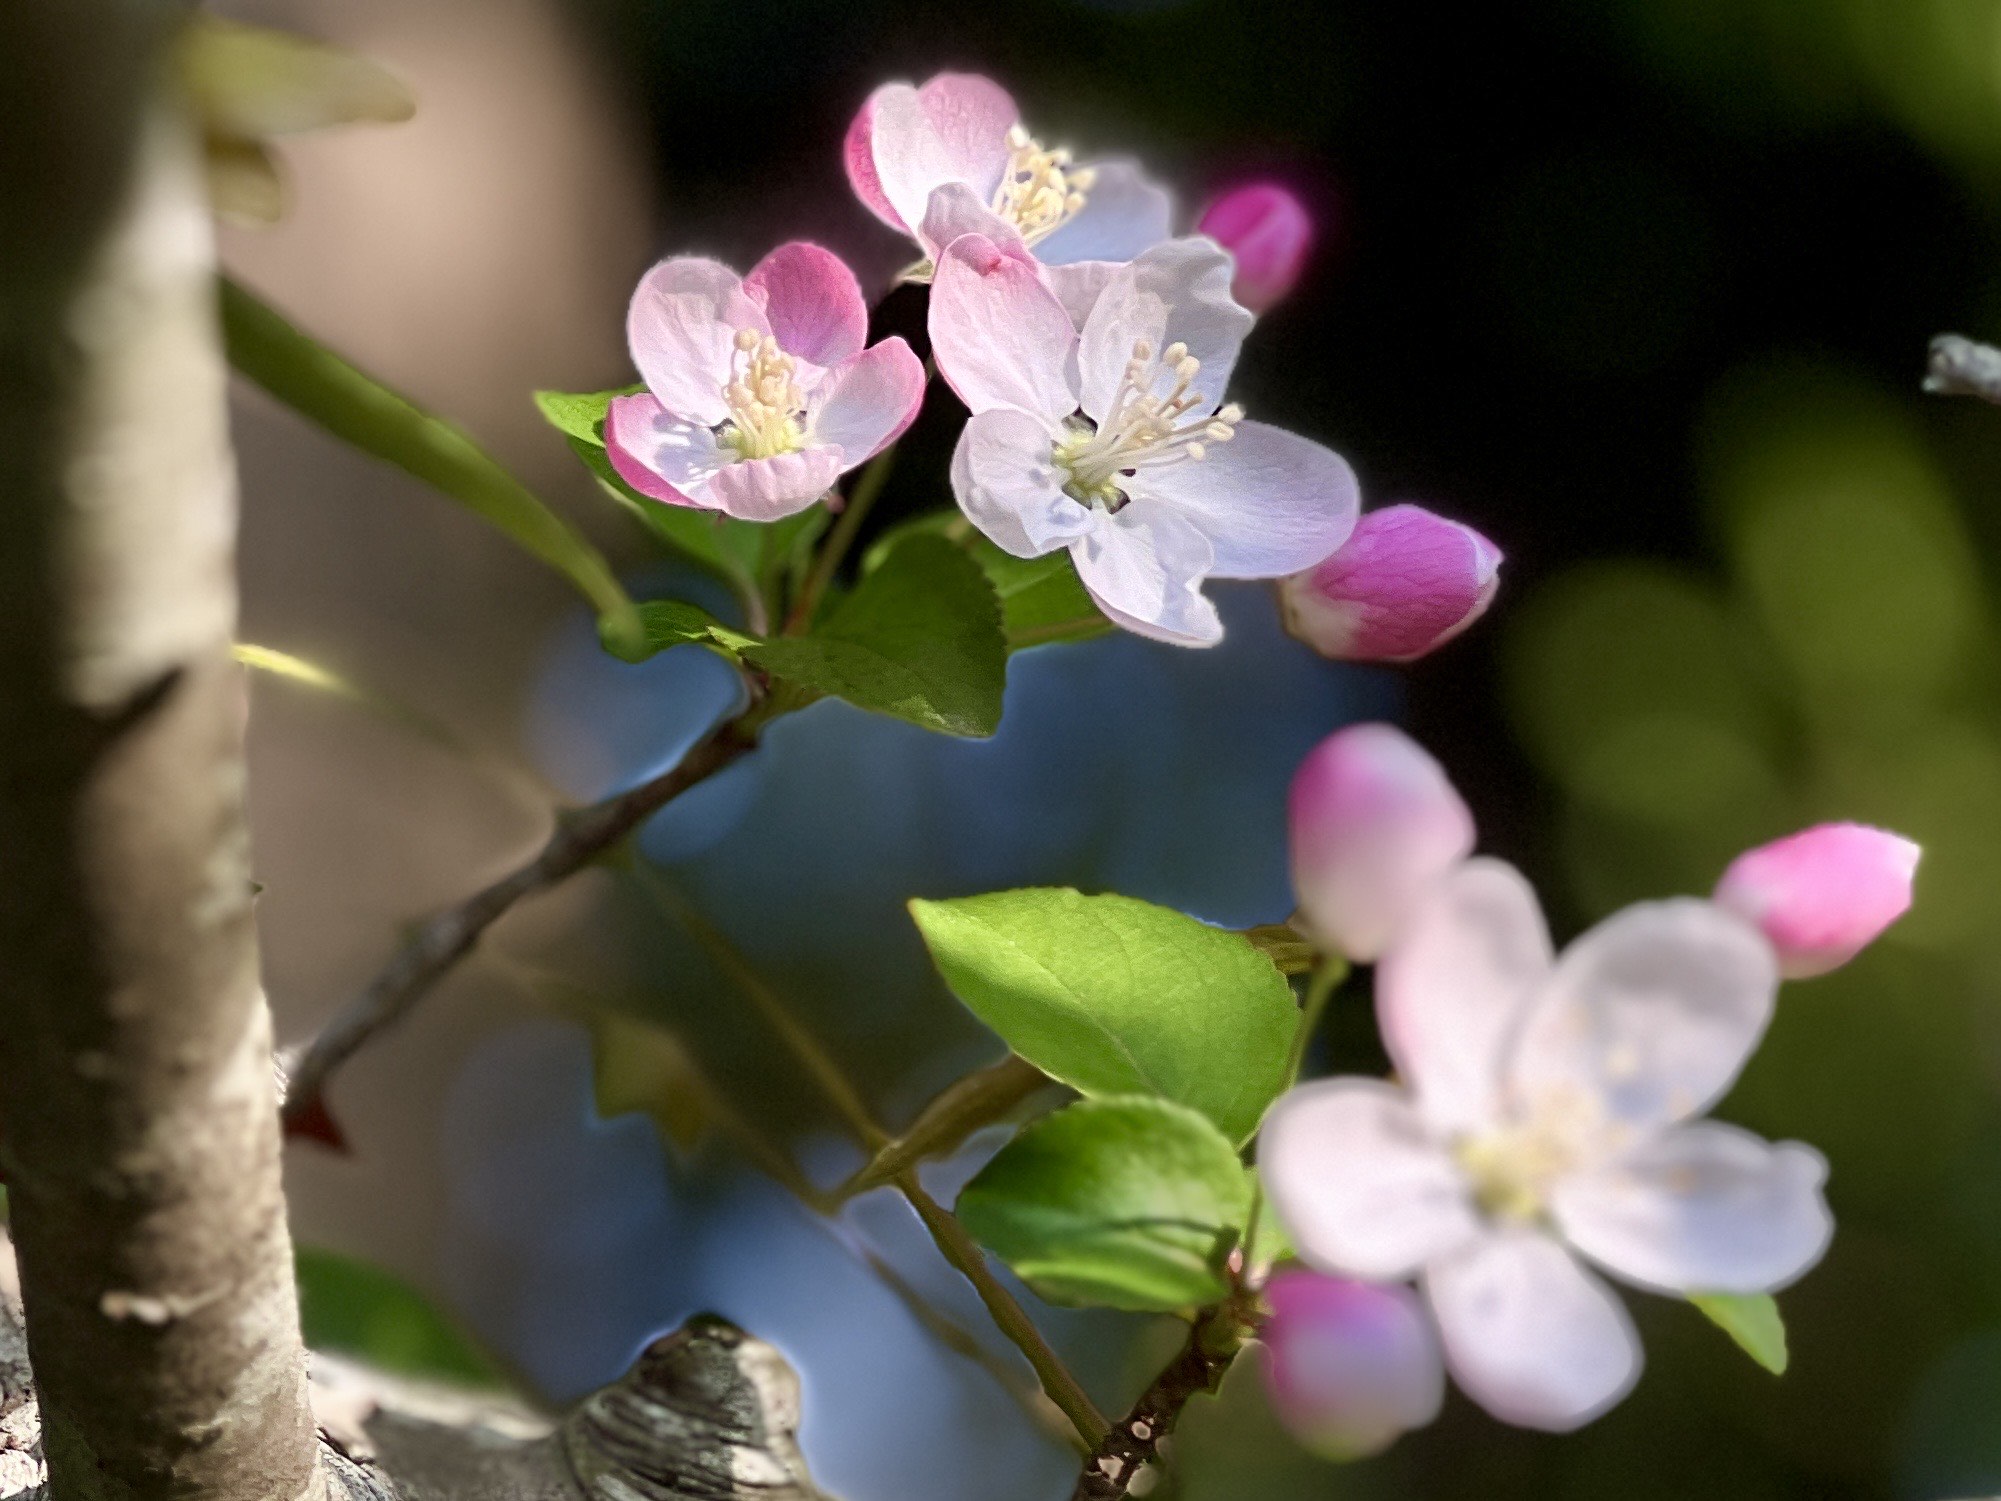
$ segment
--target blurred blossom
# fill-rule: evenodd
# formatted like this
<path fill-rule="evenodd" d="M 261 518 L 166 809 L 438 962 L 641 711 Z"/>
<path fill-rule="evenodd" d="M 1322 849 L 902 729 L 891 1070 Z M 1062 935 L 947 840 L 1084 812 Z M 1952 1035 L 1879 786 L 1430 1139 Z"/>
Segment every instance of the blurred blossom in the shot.
<path fill-rule="evenodd" d="M 1288 189 L 1271 182 L 1251 182 L 1229 189 L 1203 210 L 1196 232 L 1211 237 L 1231 252 L 1237 268 L 1232 291 L 1238 301 L 1260 316 L 1285 298 L 1298 283 L 1313 245 L 1316 230 L 1306 207 Z"/>
<path fill-rule="evenodd" d="M 837 256 L 815 244 L 792 242 L 775 248 L 744 278 L 713 260 L 687 256 L 663 261 L 647 273 L 634 293 L 627 320 L 629 350 L 648 390 L 612 400 L 605 424 L 607 457 L 630 486 L 653 499 L 766 523 L 799 512 L 816 502 L 843 475 L 895 441 L 916 417 L 926 381 L 922 365 L 900 336 L 866 347 L 868 311 L 855 275 Z"/>
<path fill-rule="evenodd" d="M 1468 1394 L 1503 1421 L 1561 1432 L 1576 1428 L 1614 1406 L 1636 1382 L 1643 1358 L 1631 1321 L 1616 1295 L 1581 1263 L 1580 1255 L 1639 1287 L 1668 1293 L 1765 1291 L 1791 1282 L 1821 1258 L 1831 1235 L 1821 1155 L 1797 1142 L 1774 1145 L 1736 1127 L 1695 1119 L 1729 1089 L 1769 1024 L 1778 980 L 1771 949 L 1747 923 L 1711 903 L 1688 899 L 1640 904 L 1607 919 L 1555 959 L 1535 894 L 1512 866 L 1472 860 L 1440 881 L 1378 966 L 1378 1024 L 1402 1085 L 1352 1077 L 1294 1089 L 1267 1118 L 1260 1153 L 1262 1176 L 1303 1260 L 1332 1273 L 1395 1280 L 1421 1273 L 1451 1371 Z"/>
<path fill-rule="evenodd" d="M 1715 901 L 1756 925 L 1772 943 L 1786 978 L 1807 978 L 1827 973 L 1852 959 L 1911 907 L 1913 878 L 1922 852 L 1917 844 L 1894 833 L 1854 823 L 1831 823 L 1814 827 L 1747 852 L 1730 865 L 1715 890 Z"/>
<path fill-rule="evenodd" d="M 1343 660 L 1402 663 L 1418 659 L 1458 636 L 1485 612 L 1497 591 L 1502 552 L 1477 531 L 1413 505 L 1399 504 L 1365 514 L 1343 546 L 1317 566 L 1282 580 L 1280 591 L 1288 632 L 1328 657 Z"/>
<path fill-rule="evenodd" d="M 1316 936 L 1350 958 L 1367 963 L 1379 957 L 1431 884 L 1471 853 L 1476 839 L 1472 815 L 1436 760 L 1400 730 L 1388 724 L 1362 724 L 1329 735 L 1301 764 L 1291 784 L 1288 806 L 1293 883 L 1304 922 Z"/>
<path fill-rule="evenodd" d="M 1228 296 L 1229 259 L 1200 238 L 1170 241 L 1107 273 L 1081 334 L 1063 300 L 1025 259 L 971 233 L 945 251 L 931 297 L 930 329 L 937 366 L 972 412 L 951 462 L 954 493 L 967 517 L 1001 548 L 1031 558 L 1068 546 L 1083 583 L 1107 615 L 1129 631 L 1184 646 L 1211 646 L 1222 638 L 1221 620 L 1202 587 L 1206 578 L 1276 578 L 1326 556 L 1352 530 L 1359 502 L 1354 474 L 1340 455 L 1295 434 L 1248 420 L 1223 394 L 1252 319 Z"/>
<path fill-rule="evenodd" d="M 940 252 L 959 234 L 973 233 L 1032 253 L 1046 265 L 1127 261 L 1168 237 L 1172 204 L 1167 192 L 1143 177 L 1136 162 L 1116 160 L 1078 168 L 1066 148 L 1046 149 L 1024 129 L 1014 101 L 997 83 L 977 75 L 944 73 L 917 87 L 897 81 L 875 89 L 852 122 L 843 147 L 846 169 L 857 196 L 882 222 L 916 239 L 927 261 L 913 276 L 928 276 Z"/>
<path fill-rule="evenodd" d="M 1280 1272 L 1262 1291 L 1272 1311 L 1261 1332 L 1264 1377 L 1274 1410 L 1301 1445 L 1325 1458 L 1344 1462 L 1381 1452 L 1404 1432 L 1425 1426 L 1437 1416 L 1444 1395 L 1444 1371 L 1436 1337 L 1415 1295 L 1406 1288 L 1325 1276 L 1310 1270 Z"/>

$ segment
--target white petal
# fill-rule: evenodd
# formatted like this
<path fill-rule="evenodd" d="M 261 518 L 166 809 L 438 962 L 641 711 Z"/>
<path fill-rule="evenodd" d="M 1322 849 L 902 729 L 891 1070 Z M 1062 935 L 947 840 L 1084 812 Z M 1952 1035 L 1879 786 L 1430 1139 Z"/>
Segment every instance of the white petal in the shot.
<path fill-rule="evenodd" d="M 1446 875 L 1416 907 L 1378 966 L 1375 987 L 1378 1023 L 1387 1051 L 1415 1092 L 1427 1119 L 1439 1130 L 1467 1130 L 1496 1120 L 1509 1041 L 1552 965 L 1552 945 L 1533 888 L 1513 867 L 1497 860 L 1476 857 Z"/>
<path fill-rule="evenodd" d="M 1135 483 L 1176 507 L 1209 537 L 1215 554 L 1212 575 L 1227 578 L 1278 578 L 1313 566 L 1333 554 L 1352 532 L 1359 512 L 1359 489 L 1352 469 L 1338 454 L 1309 440 L 1262 423 L 1241 422 L 1230 440 L 1207 444 L 1204 458 L 1144 469 Z"/>
<path fill-rule="evenodd" d="M 1552 1239 L 1528 1229 L 1493 1233 L 1466 1249 L 1427 1268 L 1424 1285 L 1444 1344 L 1448 1368 L 1465 1393 L 1499 1419 L 1521 1426 L 1561 1432 L 1578 1428 L 1616 1405 L 1635 1384 L 1644 1361 L 1637 1336 L 1620 1299 Z"/>
<path fill-rule="evenodd" d="M 1043 419 L 1005 406 L 976 414 L 963 428 L 952 460 L 951 475 L 955 497 L 968 518 L 1001 548 L 1018 557 L 1037 557 L 1086 535 L 1094 525 L 1092 513 L 1062 492 L 1063 475 L 1053 463 L 1053 436 Z"/>
<path fill-rule="evenodd" d="M 1092 260 L 1116 262 L 1129 261 L 1170 236 L 1173 205 L 1169 192 L 1145 178 L 1136 162 L 1120 160 L 1094 164 L 1095 178 L 1082 209 L 1034 247 L 1038 258 L 1050 266 Z"/>
<path fill-rule="evenodd" d="M 1095 524 L 1071 549 L 1081 581 L 1105 613 L 1119 625 L 1138 634 L 1177 645 L 1208 646 L 1220 641 L 1224 629 L 1213 604 L 1200 591 L 1213 555 L 1207 537 L 1170 507 L 1138 497 L 1115 513 L 1087 512 Z"/>
<path fill-rule="evenodd" d="M 607 455 L 616 472 L 640 493 L 664 502 L 712 508 L 717 504 L 709 495 L 709 481 L 736 456 L 720 446 L 711 428 L 683 420 L 666 411 L 652 394 L 642 393 L 613 399 L 608 409 L 605 427 Z"/>
<path fill-rule="evenodd" d="M 1137 340 L 1147 340 L 1158 358 L 1170 344 L 1183 343 L 1200 366 L 1190 386 L 1205 402 L 1198 410 L 1208 412 L 1220 405 L 1240 348 L 1254 318 L 1229 295 L 1234 269 L 1228 253 L 1206 238 L 1188 237 L 1159 244 L 1111 274 L 1084 324 L 1078 353 L 1083 409 L 1095 419 L 1103 421 Z M 1158 390 L 1164 393 L 1169 379 L 1163 374 Z"/>
<path fill-rule="evenodd" d="M 1008 405 L 1059 422 L 1077 409 L 1068 371 L 1077 336 L 1059 300 L 1039 280 L 1033 263 L 1019 258 L 981 236 L 967 235 L 951 244 L 940 259 L 930 297 L 929 329 L 937 365 L 957 394 L 974 413 Z"/>
<path fill-rule="evenodd" d="M 1576 1248 L 1614 1273 L 1644 1287 L 1673 1293 L 1768 1291 L 1791 1283 L 1822 1257 L 1834 1228 L 1822 1191 L 1827 1163 L 1815 1150 L 1798 1143 L 1773 1144 L 1731 1125 L 1702 1122 L 1671 1129 L 1621 1158 L 1557 1184 L 1552 1205 L 1559 1228 Z"/>
<path fill-rule="evenodd" d="M 1109 261 L 1083 261 L 1059 266 L 1043 265 L 1041 271 L 1043 281 L 1056 295 L 1069 314 L 1075 327 L 1081 332 L 1104 289 L 1124 263 Z"/>
<path fill-rule="evenodd" d="M 925 377 L 922 365 L 902 338 L 894 336 L 872 346 L 830 371 L 822 387 L 814 393 L 816 408 L 810 420 L 815 443 L 841 447 L 848 469 L 860 464 L 897 439 L 915 418 L 923 400 Z"/>
<path fill-rule="evenodd" d="M 1516 1104 L 1531 1111 L 1543 1100 L 1571 1110 L 1579 1100 L 1594 1100 L 1627 1127 L 1648 1130 L 1698 1114 L 1726 1092 L 1761 1038 L 1772 1014 L 1778 980 L 1773 951 L 1753 926 L 1706 901 L 1679 899 L 1634 905 L 1598 924 L 1565 950 L 1543 992 L 1531 1004 L 1509 1064 L 1510 1087 Z"/>
<path fill-rule="evenodd" d="M 1480 1234 L 1480 1225 L 1468 1197 L 1465 1180 L 1402 1090 L 1378 1080 L 1343 1078 L 1303 1085 L 1283 1096 L 1268 1115 L 1259 1138 L 1259 1170 L 1274 1207 L 1303 1259 L 1320 1270 L 1378 1280 L 1403 1278 Z"/>
<path fill-rule="evenodd" d="M 725 465 L 710 478 L 708 492 L 713 506 L 736 518 L 756 522 L 770 522 L 805 510 L 827 492 L 846 466 L 840 448 L 823 446 Z"/>
<path fill-rule="evenodd" d="M 762 334 L 770 331 L 765 309 L 744 291 L 742 280 L 722 263 L 695 257 L 681 257 L 657 263 L 640 281 L 628 308 L 627 333 L 631 357 L 648 388 L 672 414 L 710 427 L 719 424 L 729 415 L 721 393 L 732 378 L 735 333 L 748 327 Z"/>

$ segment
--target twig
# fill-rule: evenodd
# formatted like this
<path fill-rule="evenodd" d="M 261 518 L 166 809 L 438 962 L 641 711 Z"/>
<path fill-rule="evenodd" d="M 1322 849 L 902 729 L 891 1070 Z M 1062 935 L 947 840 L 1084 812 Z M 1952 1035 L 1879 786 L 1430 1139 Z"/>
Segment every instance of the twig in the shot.
<path fill-rule="evenodd" d="M 1931 341 L 1928 368 L 1922 389 L 1935 394 L 1974 396 L 1994 404 L 2001 404 L 2001 349 L 1952 334 L 1942 334 Z"/>
<path fill-rule="evenodd" d="M 1182 1349 L 1152 1382 L 1122 1422 L 1107 1432 L 1095 1447 L 1072 1494 L 1072 1501 L 1118 1501 L 1132 1493 L 1134 1482 L 1147 1466 L 1162 1459 L 1165 1440 L 1171 1435 L 1187 1402 L 1196 1394 L 1215 1391 L 1242 1345 L 1243 1327 L 1236 1313 L 1225 1308 L 1196 1323 Z"/>
<path fill-rule="evenodd" d="M 429 990 L 471 950 L 485 931 L 521 899 L 552 887 L 609 852 L 653 814 L 683 792 L 725 768 L 755 747 L 761 724 L 755 709 L 715 727 L 692 747 L 673 768 L 644 783 L 592 805 L 561 815 L 555 830 L 534 860 L 426 922 L 369 986 L 323 1028 L 289 1069 L 284 1110 L 288 1119 L 311 1106 L 333 1073 L 373 1037 L 401 1020 Z"/>
<path fill-rule="evenodd" d="M 946 1260 L 970 1282 L 996 1324 L 1030 1362 L 1044 1390 L 1066 1416 L 1086 1445 L 1094 1448 L 1107 1439 L 1108 1422 L 1018 1302 L 992 1274 L 980 1250 L 956 1218 L 935 1201 L 920 1185 L 913 1169 L 898 1180 L 898 1186 L 914 1208 Z"/>
<path fill-rule="evenodd" d="M 1002 1061 L 957 1080 L 927 1104 L 903 1135 L 883 1146 L 872 1159 L 833 1192 L 837 1203 L 890 1183 L 925 1159 L 949 1155 L 975 1131 L 995 1122 L 1050 1083 L 1049 1078 L 1029 1062 L 1011 1054 Z"/>
<path fill-rule="evenodd" d="M 875 457 L 863 470 L 828 536 L 822 546 L 784 624 L 783 634 L 795 634 L 809 626 L 821 596 L 856 537 L 863 522 L 886 481 L 896 453 L 896 448 L 894 443 Z"/>

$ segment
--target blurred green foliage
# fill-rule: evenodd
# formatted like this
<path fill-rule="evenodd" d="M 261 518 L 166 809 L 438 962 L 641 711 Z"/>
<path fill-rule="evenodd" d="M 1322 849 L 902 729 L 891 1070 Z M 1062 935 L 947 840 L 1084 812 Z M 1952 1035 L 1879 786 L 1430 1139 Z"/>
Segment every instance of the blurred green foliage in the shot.
<path fill-rule="evenodd" d="M 301 1247 L 295 1252 L 303 1330 L 309 1348 L 343 1354 L 388 1372 L 468 1386 L 498 1388 L 509 1384 L 499 1368 L 454 1321 L 401 1279 L 376 1266 L 327 1250 Z"/>

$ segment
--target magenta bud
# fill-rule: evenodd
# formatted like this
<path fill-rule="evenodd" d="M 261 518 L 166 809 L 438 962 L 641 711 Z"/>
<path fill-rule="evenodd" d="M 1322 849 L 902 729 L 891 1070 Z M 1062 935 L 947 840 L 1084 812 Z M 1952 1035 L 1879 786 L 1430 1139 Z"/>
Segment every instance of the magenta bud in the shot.
<path fill-rule="evenodd" d="M 1215 240 L 1233 255 L 1237 266 L 1231 292 L 1237 301 L 1254 313 L 1261 314 L 1284 299 L 1297 284 L 1314 241 L 1314 224 L 1306 208 L 1292 192 L 1272 182 L 1251 182 L 1230 189 L 1211 202 L 1200 217 L 1196 231 Z"/>
<path fill-rule="evenodd" d="M 1497 591 L 1502 552 L 1476 530 L 1408 503 L 1363 514 L 1347 541 L 1321 564 L 1280 581 L 1280 594 L 1287 632 L 1329 658 L 1365 662 L 1406 662 L 1422 657 L 1460 634 L 1484 613 Z"/>
<path fill-rule="evenodd" d="M 1271 1314 L 1261 1334 L 1266 1385 L 1275 1414 L 1303 1447 L 1327 1459 L 1352 1460 L 1379 1453 L 1403 1433 L 1429 1424 L 1441 1410 L 1445 1374 L 1438 1342 L 1417 1298 L 1407 1287 L 1367 1283 L 1299 1270 L 1279 1273 L 1263 1289 Z"/>
<path fill-rule="evenodd" d="M 1744 853 L 1728 867 L 1714 893 L 1715 902 L 1758 926 L 1777 951 L 1783 976 L 1796 979 L 1822 975 L 1850 961 L 1909 908 L 1921 849 L 1915 842 L 1890 832 L 1851 822 L 1819 825 Z"/>
<path fill-rule="evenodd" d="M 1393 725 L 1374 723 L 1348 727 L 1328 737 L 1302 762 L 1291 784 L 1289 802 L 1291 869 L 1301 916 L 1312 936 L 1356 961 L 1376 960 L 1430 885 L 1470 854 L 1476 838 L 1472 815 L 1435 759 Z"/>

